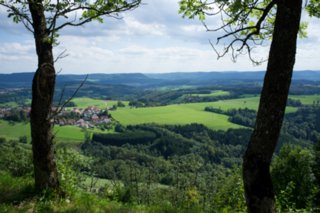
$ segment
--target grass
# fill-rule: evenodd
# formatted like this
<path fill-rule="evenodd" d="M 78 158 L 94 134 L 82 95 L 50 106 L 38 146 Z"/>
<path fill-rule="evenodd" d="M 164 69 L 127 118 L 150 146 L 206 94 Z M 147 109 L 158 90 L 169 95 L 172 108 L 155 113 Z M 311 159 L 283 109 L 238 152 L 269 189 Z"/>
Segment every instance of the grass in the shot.
<path fill-rule="evenodd" d="M 14 107 L 18 107 L 18 104 L 15 102 L 6 102 L 4 103 L 0 103 L 0 107 L 9 107 L 13 108 Z"/>
<path fill-rule="evenodd" d="M 8 140 L 15 140 L 19 139 L 19 137 L 23 136 L 27 136 L 29 142 L 31 141 L 30 130 L 30 124 L 28 123 L 18 123 L 10 124 L 9 122 L 2 120 L 0 120 L 0 137 L 4 137 Z M 72 142 L 76 143 L 83 142 L 84 138 L 84 132 L 81 128 L 74 126 L 55 126 L 54 131 L 56 138 L 57 142 Z M 87 131 L 92 132 L 96 132 L 101 133 L 112 132 L 113 130 L 108 131 L 104 131 L 97 129 L 90 129 Z"/>
<path fill-rule="evenodd" d="M 83 98 L 75 98 L 71 101 L 75 103 L 77 108 L 85 108 L 90 106 L 94 106 L 100 108 L 100 109 L 104 109 L 108 107 L 112 107 L 113 105 L 117 104 L 118 101 L 112 100 L 104 100 L 94 99 L 85 97 Z M 126 105 L 128 105 L 128 101 L 121 101 Z"/>
<path fill-rule="evenodd" d="M 200 123 L 205 125 L 213 129 L 220 129 L 225 130 L 229 128 L 238 128 L 242 126 L 237 125 L 233 124 L 228 121 L 228 116 L 223 115 L 214 113 L 206 112 L 199 106 L 196 110 L 192 105 L 184 104 L 179 105 L 171 105 L 159 107 L 133 108 L 119 108 L 115 111 L 111 112 L 113 117 L 117 120 L 122 124 L 126 125 L 133 124 L 151 123 L 166 124 L 181 124 Z"/>
<path fill-rule="evenodd" d="M 303 105 L 313 105 L 314 101 L 316 103 L 318 102 L 319 104 L 320 100 L 320 95 L 316 94 L 318 95 L 294 95 L 289 97 L 296 100 L 300 100 Z"/>
<path fill-rule="evenodd" d="M 179 104 L 157 107 L 135 108 L 119 108 L 115 111 L 111 112 L 112 116 L 121 123 L 125 125 L 130 125 L 146 123 L 171 124 L 181 124 L 200 123 L 212 129 L 226 130 L 230 128 L 237 128 L 242 127 L 228 121 L 228 116 L 223 115 L 204 111 L 204 107 L 210 106 L 224 110 L 227 110 L 237 108 L 241 108 L 258 109 L 259 97 L 247 97 L 249 98 L 244 98 L 228 100 L 224 100 L 213 102 L 194 103 L 186 104 Z M 297 109 L 293 107 L 287 107 L 286 112 L 288 113 L 297 111 Z"/>
<path fill-rule="evenodd" d="M 91 193 L 78 190 L 72 197 L 60 198 L 53 192 L 48 192 L 44 194 L 35 194 L 33 186 L 34 182 L 32 177 L 13 177 L 6 173 L 0 172 L 0 212 L 16 213 L 35 212 L 86 212 L 105 212 L 116 213 L 120 212 L 124 213 L 153 212 L 152 210 L 148 211 L 148 207 L 134 204 L 125 204 L 115 201 L 111 201 L 107 198 Z"/>
<path fill-rule="evenodd" d="M 228 122 L 228 116 L 204 111 L 205 107 L 209 106 L 226 110 L 237 108 L 242 108 L 257 109 L 259 101 L 259 96 L 254 97 L 249 97 L 227 100 L 222 100 L 214 102 L 195 103 L 185 104 L 179 104 L 157 107 L 135 108 L 124 107 L 111 112 L 112 116 L 122 124 L 125 125 L 130 125 L 146 123 L 171 124 L 181 124 L 200 123 L 212 129 L 226 130 L 230 128 L 238 128 L 243 126 L 241 126 Z M 12 125 L 5 121 L 0 121 L 0 137 L 4 137 L 8 139 L 17 139 L 22 136 L 27 136 L 30 142 L 30 125 L 26 123 L 17 123 Z M 81 128 L 73 126 L 55 126 L 54 132 L 56 133 L 56 138 L 58 142 L 64 141 L 67 142 L 81 142 L 84 138 L 84 133 Z M 107 106 L 111 106 L 117 103 L 117 101 L 107 101 L 88 98 L 76 98 L 73 100 L 79 108 L 83 108 L 94 105 L 100 108 L 104 108 Z M 292 96 L 292 98 L 300 99 L 303 104 L 312 104 L 314 100 L 320 99 L 320 95 L 315 95 L 313 96 Z M 288 113 L 295 112 L 298 108 L 291 107 L 287 107 L 286 112 Z M 89 131 L 106 133 L 108 131 L 103 131 L 95 129 Z M 128 101 L 123 103 L 127 105 Z"/>
<path fill-rule="evenodd" d="M 5 172 L 1 171 L 0 172 L 0 194 L 3 196 L 0 196 L 0 203 L 2 204 L 15 202 L 13 203 L 18 203 L 29 197 L 33 196 L 34 191 L 33 188 L 34 181 L 32 177 L 25 177 L 27 176 L 21 177 L 13 177 L 9 174 Z M 0 208 L 1 210 L 1 205 Z"/>
<path fill-rule="evenodd" d="M 215 97 L 222 96 L 226 96 L 230 95 L 230 92 L 222 90 L 215 90 L 210 93 L 208 94 L 191 94 L 191 96 L 207 97 Z"/>
<path fill-rule="evenodd" d="M 222 100 L 214 102 L 201 103 L 197 103 L 192 107 L 197 108 L 201 107 L 203 108 L 207 106 L 210 106 L 215 108 L 219 108 L 223 110 L 228 110 L 232 109 L 245 108 L 257 110 L 258 108 L 260 97 L 256 96 L 258 97 L 247 97 L 243 98 L 226 100 Z M 286 113 L 289 113 L 296 112 L 297 108 L 293 107 L 286 107 Z"/>

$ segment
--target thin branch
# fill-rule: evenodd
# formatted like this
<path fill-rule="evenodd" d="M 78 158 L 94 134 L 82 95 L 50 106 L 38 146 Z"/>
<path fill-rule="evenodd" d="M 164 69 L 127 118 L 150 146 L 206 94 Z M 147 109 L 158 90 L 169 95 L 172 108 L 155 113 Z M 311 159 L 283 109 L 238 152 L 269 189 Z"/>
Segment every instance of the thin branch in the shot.
<path fill-rule="evenodd" d="M 244 9 L 233 16 L 226 11 L 222 9 L 221 12 L 221 19 L 223 23 L 223 26 L 213 30 L 208 29 L 207 25 L 205 23 L 204 25 L 207 31 L 216 31 L 221 30 L 226 31 L 224 35 L 217 38 L 215 46 L 210 40 L 209 42 L 218 57 L 218 59 L 224 56 L 229 52 L 231 52 L 231 57 L 234 62 L 240 54 L 248 54 L 250 60 L 255 64 L 260 64 L 265 60 L 256 61 L 252 56 L 252 48 L 248 41 L 253 42 L 254 45 L 259 42 L 262 43 L 263 39 L 254 37 L 255 35 L 259 35 L 261 32 L 261 30 L 267 30 L 267 26 L 263 25 L 265 20 L 274 6 L 277 2 L 277 0 L 273 0 L 264 8 L 262 14 L 259 18 L 254 26 L 246 26 L 248 17 L 252 12 L 254 10 L 260 9 L 254 5 L 259 1 L 255 1 L 255 4 L 251 5 L 246 8 L 250 10 L 245 12 Z M 223 39 L 230 37 L 230 36 L 233 37 L 232 41 L 228 45 L 224 46 L 223 51 L 219 52 L 215 47 Z M 223 14 L 224 14 L 233 18 L 225 24 Z M 241 44 L 239 48 L 235 49 L 236 42 Z M 234 29 L 232 26 L 232 24 L 237 22 L 238 24 Z M 238 34 L 242 32 L 246 32 L 244 37 L 240 34 Z"/>
<path fill-rule="evenodd" d="M 92 17 L 86 18 L 83 20 L 76 23 L 74 23 L 75 21 L 76 20 L 67 22 L 55 28 L 54 29 L 51 25 L 49 29 L 52 31 L 57 31 L 67 26 L 80 26 L 102 16 L 108 16 L 114 18 L 118 18 L 118 16 L 112 14 L 116 14 L 125 11 L 131 10 L 136 8 L 140 4 L 140 0 L 138 0 L 133 3 L 129 5 L 121 6 L 123 7 L 116 8 L 110 11 L 102 11 L 98 9 L 88 6 L 80 6 L 73 8 L 69 8 L 61 12 L 54 17 L 54 19 L 57 19 L 58 17 L 63 15 L 64 16 L 69 13 L 72 12 L 79 10 L 91 10 L 96 12 L 97 13 L 96 15 Z"/>
<path fill-rule="evenodd" d="M 66 49 L 62 51 L 57 57 L 54 61 L 55 64 L 57 61 L 66 57 L 70 55 L 66 54 L 67 50 L 68 49 Z"/>
<path fill-rule="evenodd" d="M 27 14 L 25 14 L 17 8 L 15 6 L 6 4 L 7 3 L 1 2 L 0 1 L 0 5 L 1 5 L 7 8 L 13 12 L 13 13 L 21 18 L 21 20 L 24 20 L 32 26 L 33 26 L 33 24 L 30 18 Z M 27 29 L 29 30 L 28 27 Z"/>
<path fill-rule="evenodd" d="M 87 74 L 85 78 L 77 88 L 73 94 L 62 104 L 62 100 L 64 95 L 65 87 L 62 89 L 61 95 L 59 101 L 59 103 L 56 109 L 52 114 L 50 117 L 51 119 L 55 117 L 60 113 L 62 112 L 62 111 L 66 106 L 76 95 L 82 86 L 84 85 L 88 78 L 88 76 Z"/>

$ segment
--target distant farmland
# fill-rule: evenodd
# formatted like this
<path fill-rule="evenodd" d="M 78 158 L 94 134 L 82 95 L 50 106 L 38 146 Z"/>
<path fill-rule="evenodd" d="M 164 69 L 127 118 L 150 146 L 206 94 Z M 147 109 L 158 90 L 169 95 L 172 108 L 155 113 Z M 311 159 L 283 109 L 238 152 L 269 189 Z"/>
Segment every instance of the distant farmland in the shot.
<path fill-rule="evenodd" d="M 228 116 L 204 111 L 205 107 L 209 106 L 226 110 L 238 108 L 242 108 L 257 109 L 259 101 L 259 96 L 235 99 L 223 100 L 213 102 L 178 104 L 156 107 L 134 108 L 130 108 L 127 101 L 122 101 L 127 107 L 119 108 L 115 111 L 110 111 L 113 117 L 114 118 L 124 125 L 130 125 L 146 123 L 171 124 L 182 124 L 199 123 L 216 130 L 226 130 L 230 128 L 241 128 L 242 126 L 228 122 Z M 26 123 L 16 123 L 13 125 L 0 119 L 0 135 L 8 139 L 17 139 L 22 136 L 27 136 L 30 142 L 30 125 Z M 56 136 L 57 141 L 82 142 L 84 138 L 84 133 L 81 128 L 73 126 L 55 126 L 54 132 Z M 85 108 L 89 106 L 95 106 L 101 108 L 111 107 L 118 102 L 115 100 L 110 101 L 87 98 L 76 98 L 72 100 L 79 108 Z M 300 100 L 304 104 L 313 104 L 314 101 L 320 100 L 320 95 L 309 95 L 307 96 L 290 96 L 291 98 Z M 287 106 L 286 113 L 295 112 L 297 108 Z M 94 132 L 100 131 L 95 129 Z"/>
<path fill-rule="evenodd" d="M 230 95 L 230 92 L 222 90 L 213 90 L 215 91 L 211 91 L 211 93 L 205 94 L 191 94 L 191 96 L 207 97 L 215 97 L 222 96 L 226 96 Z"/>
<path fill-rule="evenodd" d="M 102 100 L 90 98 L 84 97 L 80 98 L 75 98 L 71 101 L 75 103 L 77 108 L 85 108 L 90 106 L 94 106 L 98 108 L 104 109 L 108 107 L 108 108 L 113 106 L 113 105 L 117 104 L 118 101 L 112 100 Z M 126 105 L 128 105 L 128 101 L 121 101 Z"/>
<path fill-rule="evenodd" d="M 127 108 L 119 108 L 115 111 L 111 112 L 112 116 L 121 123 L 125 125 L 136 124 L 148 123 L 169 124 L 181 124 L 200 123 L 205 125 L 212 129 L 216 129 L 225 130 L 231 128 L 238 128 L 242 126 L 234 124 L 228 121 L 228 116 L 210 112 L 205 112 L 204 108 L 208 106 L 225 110 L 241 108 L 257 109 L 259 101 L 259 97 L 251 97 L 247 98 L 242 98 L 238 99 L 224 100 L 213 102 L 196 103 L 184 104 L 179 104 L 157 107 L 133 108 L 125 107 Z M 288 113 L 297 111 L 297 109 L 293 107 L 287 107 L 286 112 Z"/>
<path fill-rule="evenodd" d="M 0 120 L 0 137 L 4 137 L 8 140 L 15 140 L 23 136 L 27 136 L 28 142 L 32 141 L 31 140 L 30 131 L 30 127 L 29 123 L 18 123 L 10 124 L 9 122 L 2 120 Z M 55 140 L 58 142 L 83 142 L 84 140 L 84 132 L 81 128 L 74 126 L 55 126 L 54 129 L 53 133 L 55 134 Z M 92 132 L 98 132 L 105 133 L 108 131 L 103 131 L 95 129 L 90 129 L 87 131 Z"/>
<path fill-rule="evenodd" d="M 300 100 L 302 104 L 307 105 L 311 105 L 315 103 L 318 104 L 320 103 L 320 95 L 294 95 L 296 96 L 291 96 L 289 97 L 296 100 Z"/>

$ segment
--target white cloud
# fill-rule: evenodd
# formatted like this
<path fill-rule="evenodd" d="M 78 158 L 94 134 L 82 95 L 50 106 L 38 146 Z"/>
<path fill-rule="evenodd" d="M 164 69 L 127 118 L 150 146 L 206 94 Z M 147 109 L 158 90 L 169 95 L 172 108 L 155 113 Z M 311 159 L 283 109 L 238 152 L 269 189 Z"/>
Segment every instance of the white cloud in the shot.
<path fill-rule="evenodd" d="M 93 22 L 81 27 L 68 28 L 63 30 L 59 39 L 60 45 L 54 49 L 55 57 L 66 49 L 69 56 L 57 62 L 57 70 L 62 68 L 64 73 L 109 72 L 159 72 L 182 71 L 239 70 L 264 70 L 266 64 L 255 68 L 245 55 L 239 57 L 237 63 L 230 62 L 230 54 L 219 60 L 208 43 L 209 38 L 214 42 L 219 33 L 207 32 L 202 24 L 197 20 L 183 20 L 178 12 L 178 1 L 166 0 L 144 0 L 146 4 L 133 11 L 123 13 L 123 19 L 117 20 L 110 18 L 106 18 L 103 24 Z M 0 40 L 2 44 L 0 48 L 0 72 L 34 71 L 36 63 L 36 57 L 32 35 L 26 31 L 21 24 L 14 24 L 6 16 L 5 11 L 0 9 Z M 296 69 L 320 69 L 318 62 L 317 51 L 320 41 L 319 35 L 320 31 L 319 25 L 320 21 L 311 19 L 304 14 L 303 18 L 309 22 L 308 39 L 299 40 L 297 54 Z M 253 52 L 257 59 L 266 58 L 270 47 L 257 47 Z M 207 22 L 209 26 L 216 26 L 219 20 L 210 18 Z"/>

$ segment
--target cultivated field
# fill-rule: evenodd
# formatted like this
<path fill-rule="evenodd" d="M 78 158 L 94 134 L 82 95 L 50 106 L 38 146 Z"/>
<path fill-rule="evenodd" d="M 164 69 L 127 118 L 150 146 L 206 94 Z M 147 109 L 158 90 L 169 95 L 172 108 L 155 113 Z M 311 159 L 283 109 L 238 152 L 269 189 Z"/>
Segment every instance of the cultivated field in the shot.
<path fill-rule="evenodd" d="M 316 94 L 318 95 L 302 95 L 290 96 L 290 98 L 298 100 L 300 100 L 302 104 L 307 105 L 311 105 L 315 103 L 318 104 L 320 103 L 320 95 Z"/>
<path fill-rule="evenodd" d="M 30 127 L 29 123 L 18 123 L 10 124 L 9 122 L 2 120 L 0 120 L 0 137 L 4 137 L 8 140 L 17 139 L 23 136 L 27 136 L 28 140 L 29 143 L 31 139 L 30 132 Z M 74 126 L 56 126 L 54 127 L 54 131 L 55 137 L 57 142 L 75 142 L 75 143 L 84 141 L 84 132 L 81 128 Z M 91 132 L 95 132 L 106 133 L 109 131 L 103 131 L 96 129 L 90 129 L 87 131 Z"/>
<path fill-rule="evenodd" d="M 257 109 L 259 100 L 259 97 L 250 97 L 248 98 L 244 98 L 228 100 L 224 100 L 213 102 L 196 103 L 184 104 L 179 104 L 157 107 L 133 108 L 125 107 L 127 108 L 119 108 L 115 111 L 111 112 L 112 116 L 121 123 L 125 125 L 136 124 L 148 123 L 169 124 L 181 124 L 200 123 L 205 125 L 212 129 L 216 129 L 225 130 L 231 128 L 238 128 L 242 126 L 231 123 L 228 120 L 228 116 L 210 112 L 205 112 L 204 108 L 208 106 L 219 108 L 223 110 L 242 108 Z M 286 113 L 295 112 L 297 109 L 293 107 L 287 107 Z"/>
<path fill-rule="evenodd" d="M 128 102 L 122 102 L 127 106 L 110 112 L 114 118 L 124 125 L 130 125 L 146 123 L 171 124 L 181 124 L 200 123 L 205 125 L 212 129 L 226 130 L 230 128 L 238 128 L 243 126 L 241 126 L 228 122 L 228 116 L 210 112 L 205 112 L 204 108 L 208 106 L 225 110 L 240 108 L 258 109 L 259 97 L 255 97 L 250 97 L 212 102 L 181 104 L 177 104 L 158 107 L 132 108 L 128 107 Z M 13 125 L 0 119 L 0 136 L 9 139 L 17 139 L 22 136 L 27 136 L 30 142 L 30 126 L 26 123 L 16 123 Z M 73 126 L 55 126 L 54 132 L 55 132 L 57 141 L 82 142 L 84 138 L 84 133 L 81 128 Z M 117 103 L 117 101 L 109 101 L 86 98 L 76 98 L 72 100 L 76 104 L 78 108 L 85 108 L 89 106 L 94 106 L 101 108 L 111 107 Z M 320 101 L 320 95 L 308 95 L 306 96 L 290 96 L 291 98 L 300 100 L 304 104 L 313 104 L 314 101 Z M 287 107 L 286 112 L 288 113 L 295 112 L 298 108 L 291 107 Z M 100 130 L 95 129 L 90 131 L 99 132 Z"/>
<path fill-rule="evenodd" d="M 210 93 L 208 94 L 191 94 L 191 96 L 207 97 L 215 97 L 222 96 L 226 96 L 230 95 L 230 92 L 222 90 L 215 90 Z"/>
<path fill-rule="evenodd" d="M 119 108 L 115 111 L 111 112 L 112 116 L 122 124 L 126 125 L 133 124 L 151 123 L 164 124 L 181 124 L 200 123 L 205 125 L 213 129 L 220 129 L 225 130 L 229 128 L 238 128 L 241 126 L 228 122 L 228 116 L 203 111 L 203 109 L 201 110 L 194 109 L 185 104 L 179 105 L 172 105 L 157 107 L 135 108 Z"/>
<path fill-rule="evenodd" d="M 75 98 L 71 101 L 75 103 L 77 108 L 85 108 L 90 106 L 94 106 L 99 108 L 104 109 L 108 107 L 112 107 L 113 105 L 117 104 L 118 101 L 112 100 L 104 100 L 94 99 L 85 97 L 83 98 Z M 128 102 L 126 101 L 121 101 L 126 105 L 128 105 Z"/>

